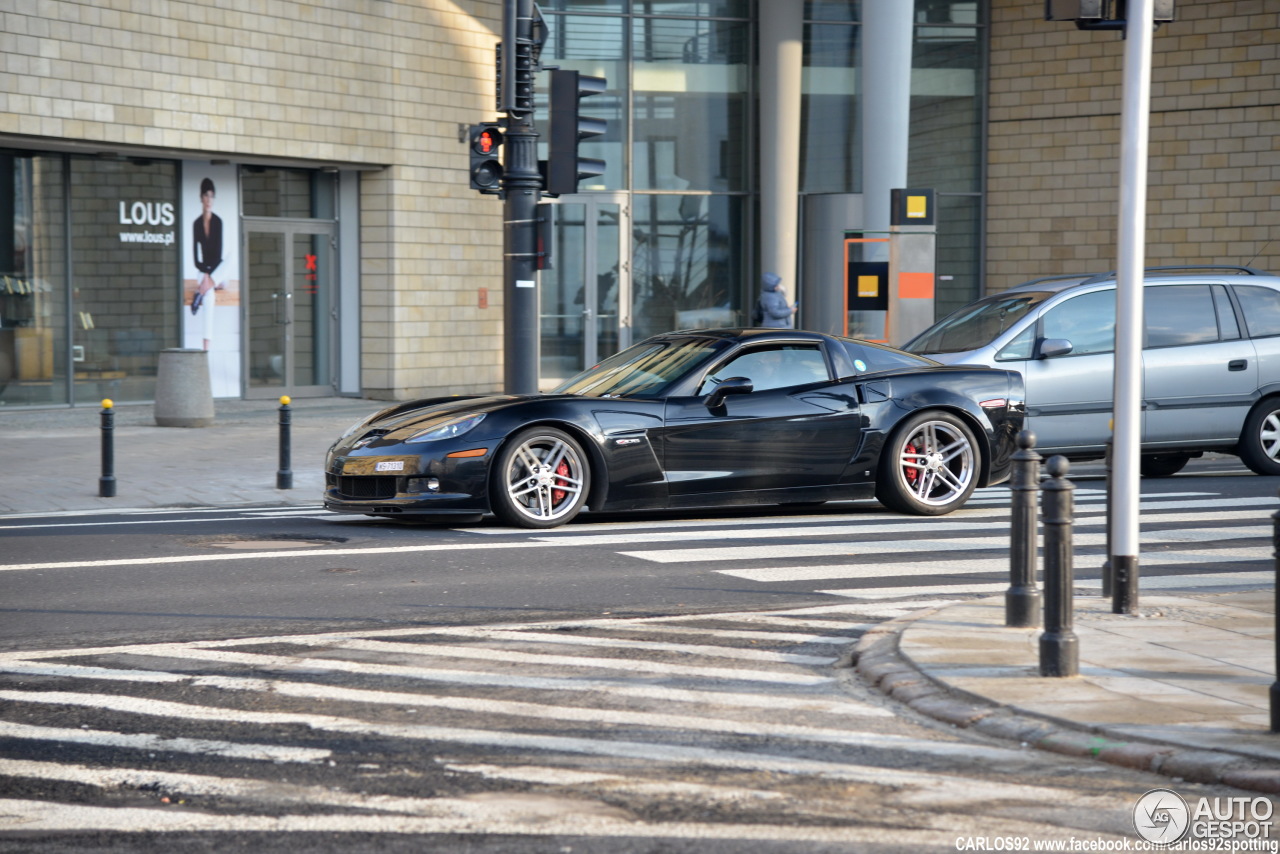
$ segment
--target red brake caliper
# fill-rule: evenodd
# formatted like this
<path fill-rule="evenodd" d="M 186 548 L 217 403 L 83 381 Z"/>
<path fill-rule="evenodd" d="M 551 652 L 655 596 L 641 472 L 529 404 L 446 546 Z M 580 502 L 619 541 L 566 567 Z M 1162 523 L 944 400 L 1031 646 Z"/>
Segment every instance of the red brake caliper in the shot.
<path fill-rule="evenodd" d="M 910 467 L 904 466 L 904 475 L 909 482 L 914 484 L 918 479 L 920 475 L 919 469 L 915 467 Z M 917 455 L 917 448 L 909 442 L 904 449 L 904 455 Z"/>
<path fill-rule="evenodd" d="M 565 459 L 561 461 L 556 468 L 555 472 L 558 477 L 557 483 L 560 485 L 565 485 L 563 478 L 570 473 L 570 469 Z M 566 494 L 565 490 L 552 488 L 552 501 L 553 505 L 558 505 L 564 498 Z"/>

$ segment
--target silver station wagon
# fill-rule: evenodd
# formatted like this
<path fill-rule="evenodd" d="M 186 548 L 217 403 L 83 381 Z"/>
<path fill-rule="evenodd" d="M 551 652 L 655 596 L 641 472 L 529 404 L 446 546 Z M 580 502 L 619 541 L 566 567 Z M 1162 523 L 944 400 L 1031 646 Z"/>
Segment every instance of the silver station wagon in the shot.
<path fill-rule="evenodd" d="M 1148 267 L 1144 279 L 1144 322 L 1141 472 L 1146 476 L 1171 476 L 1191 458 L 1212 451 L 1236 454 L 1250 470 L 1263 475 L 1280 475 L 1280 279 L 1247 267 Z M 949 364 L 982 364 L 1021 371 L 1026 384 L 1027 425 L 1037 436 L 1037 452 L 1091 460 L 1103 456 L 1112 418 L 1116 280 L 1114 272 L 1100 275 L 1057 277 L 1029 282 L 977 301 L 945 317 L 901 348 Z"/>

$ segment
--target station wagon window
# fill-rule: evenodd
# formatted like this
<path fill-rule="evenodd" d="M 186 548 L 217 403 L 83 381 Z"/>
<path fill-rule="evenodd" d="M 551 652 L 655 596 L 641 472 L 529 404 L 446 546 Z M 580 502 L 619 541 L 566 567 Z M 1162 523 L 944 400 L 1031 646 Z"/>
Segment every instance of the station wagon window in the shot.
<path fill-rule="evenodd" d="M 1154 348 L 1215 342 L 1219 339 L 1218 326 L 1211 288 L 1207 285 L 1169 285 L 1146 288 L 1144 294 L 1144 308 L 1146 339 L 1145 347 Z"/>
<path fill-rule="evenodd" d="M 738 355 L 715 369 L 705 378 L 698 391 L 699 395 L 708 393 L 720 382 L 728 378 L 745 377 L 751 380 L 755 391 L 804 385 L 824 381 L 830 378 L 825 359 L 820 349 L 815 345 L 784 345 L 754 348 Z"/>
<path fill-rule="evenodd" d="M 999 361 L 1031 360 L 1034 347 L 1036 326 L 1032 324 L 1020 333 L 1008 344 L 998 352 L 995 358 Z"/>
<path fill-rule="evenodd" d="M 1217 314 L 1220 337 L 1223 340 L 1236 340 L 1242 338 L 1234 307 L 1224 285 L 1213 285 L 1213 296 Z"/>
<path fill-rule="evenodd" d="M 1109 289 L 1081 295 L 1066 301 L 1048 310 L 1041 320 L 1042 327 L 1041 338 L 1065 339 L 1071 342 L 1073 348 L 1070 355 L 1083 355 L 1113 352 L 1114 348 L 1115 318 L 1115 290 Z"/>
<path fill-rule="evenodd" d="M 1280 335 L 1280 292 L 1267 287 L 1238 285 L 1233 288 L 1243 310 L 1247 331 L 1251 337 L 1263 337 Z"/>

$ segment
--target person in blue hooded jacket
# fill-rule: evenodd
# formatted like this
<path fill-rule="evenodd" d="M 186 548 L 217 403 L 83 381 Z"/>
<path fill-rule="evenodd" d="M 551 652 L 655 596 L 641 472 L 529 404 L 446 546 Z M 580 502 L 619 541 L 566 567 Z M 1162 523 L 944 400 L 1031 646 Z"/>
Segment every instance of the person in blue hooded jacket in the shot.
<path fill-rule="evenodd" d="M 789 303 L 781 287 L 782 281 L 781 277 L 774 273 L 767 272 L 762 275 L 762 290 L 759 298 L 757 311 L 758 325 L 768 328 L 791 328 L 793 324 L 793 317 L 797 310 L 797 306 Z"/>

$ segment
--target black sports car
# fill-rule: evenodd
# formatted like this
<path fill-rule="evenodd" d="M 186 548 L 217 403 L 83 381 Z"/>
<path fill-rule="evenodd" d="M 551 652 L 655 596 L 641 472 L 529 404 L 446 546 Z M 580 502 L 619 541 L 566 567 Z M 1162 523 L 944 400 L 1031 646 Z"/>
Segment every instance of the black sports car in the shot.
<path fill-rule="evenodd" d="M 1023 424 L 1023 383 L 1019 373 L 989 368 L 951 366 L 867 342 L 802 331 L 763 329 L 711 329 L 660 334 L 618 353 L 546 394 L 441 397 L 397 404 L 350 427 L 328 451 L 325 506 L 333 511 L 392 517 L 475 519 L 490 511 L 506 524 L 543 529 L 569 522 L 586 506 L 595 511 L 807 502 L 874 497 L 894 511 L 937 516 L 961 507 L 976 487 L 1006 480 L 1014 437 Z"/>

